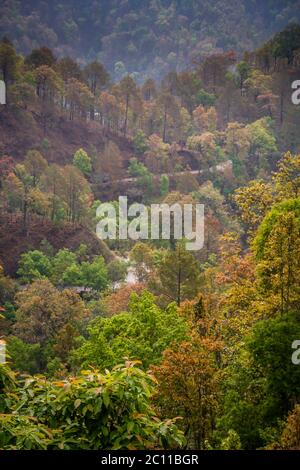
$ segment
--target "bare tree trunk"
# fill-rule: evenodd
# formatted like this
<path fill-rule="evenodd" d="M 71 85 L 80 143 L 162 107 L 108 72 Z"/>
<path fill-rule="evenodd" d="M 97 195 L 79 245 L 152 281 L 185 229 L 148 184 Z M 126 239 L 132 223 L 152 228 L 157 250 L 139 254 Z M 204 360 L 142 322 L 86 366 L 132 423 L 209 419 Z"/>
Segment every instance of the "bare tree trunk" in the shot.
<path fill-rule="evenodd" d="M 127 95 L 126 98 L 126 110 L 125 115 L 124 132 L 124 136 L 126 136 L 127 131 L 128 115 L 129 99 L 129 95 Z"/>

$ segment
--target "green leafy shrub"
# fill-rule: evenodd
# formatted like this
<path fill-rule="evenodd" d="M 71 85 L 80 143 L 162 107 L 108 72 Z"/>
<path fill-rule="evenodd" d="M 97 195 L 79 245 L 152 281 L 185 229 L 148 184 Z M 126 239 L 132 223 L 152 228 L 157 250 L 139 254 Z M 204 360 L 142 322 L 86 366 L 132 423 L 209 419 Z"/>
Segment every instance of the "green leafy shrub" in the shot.
<path fill-rule="evenodd" d="M 27 377 L 23 382 L 19 381 L 11 403 L 12 414 L 0 414 L 0 448 L 6 449 L 143 449 L 180 447 L 183 443 L 183 434 L 176 428 L 175 419 L 160 421 L 150 403 L 154 388 L 155 378 L 136 367 L 137 363 L 127 362 L 123 365 L 118 365 L 111 372 L 106 370 L 104 374 L 96 370 L 82 371 L 78 376 L 59 381 L 48 381 L 43 376 Z M 6 377 L 9 369 L 4 369 L 0 374 Z M 5 392 L 8 398 L 11 393 L 6 387 Z"/>

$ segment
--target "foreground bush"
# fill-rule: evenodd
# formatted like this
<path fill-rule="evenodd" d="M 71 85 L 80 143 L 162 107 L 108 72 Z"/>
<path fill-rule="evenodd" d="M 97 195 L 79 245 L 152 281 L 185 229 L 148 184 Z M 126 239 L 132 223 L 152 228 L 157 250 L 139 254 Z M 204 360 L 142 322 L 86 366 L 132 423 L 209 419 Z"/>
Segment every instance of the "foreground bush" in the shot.
<path fill-rule="evenodd" d="M 111 372 L 100 373 L 96 370 L 82 371 L 79 376 L 60 381 L 50 381 L 42 376 L 30 376 L 17 380 L 6 366 L 0 366 L 1 407 L 0 412 L 0 448 L 5 449 L 144 449 L 181 447 L 183 440 L 182 434 L 176 427 L 175 420 L 160 421 L 150 404 L 155 378 L 139 369 L 136 364 L 128 361 L 123 365 L 116 366 Z"/>

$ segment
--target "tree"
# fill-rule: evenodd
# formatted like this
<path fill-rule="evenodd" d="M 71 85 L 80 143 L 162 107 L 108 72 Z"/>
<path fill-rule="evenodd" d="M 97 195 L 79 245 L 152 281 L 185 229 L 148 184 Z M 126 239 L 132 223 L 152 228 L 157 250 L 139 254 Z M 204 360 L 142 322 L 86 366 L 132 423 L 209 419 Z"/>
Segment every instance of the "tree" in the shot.
<path fill-rule="evenodd" d="M 43 179 L 43 187 L 48 191 L 49 197 L 50 215 L 51 221 L 56 222 L 56 223 L 67 218 L 67 201 L 65 195 L 65 178 L 64 169 L 56 164 L 51 164 L 47 169 Z"/>
<path fill-rule="evenodd" d="M 55 120 L 55 110 L 54 105 L 61 99 L 63 91 L 63 82 L 61 78 L 54 69 L 46 65 L 42 65 L 33 71 L 33 77 L 35 82 L 36 88 L 36 94 L 39 99 L 41 104 L 39 114 L 42 124 L 44 133 L 45 135 L 49 124 Z"/>
<path fill-rule="evenodd" d="M 73 159 L 73 162 L 74 166 L 78 168 L 83 174 L 85 176 L 90 176 L 92 169 L 91 160 L 87 153 L 81 148 L 75 152 Z"/>
<path fill-rule="evenodd" d="M 158 173 L 167 172 L 170 170 L 170 145 L 166 143 L 157 135 L 153 134 L 148 138 L 147 143 L 148 148 L 144 155 L 145 155 L 145 163 L 149 170 L 154 173 Z"/>
<path fill-rule="evenodd" d="M 188 443 L 189 448 L 204 450 L 212 436 L 212 432 L 214 428 L 218 403 L 218 390 L 217 369 L 214 357 L 214 348 L 213 344 L 206 343 L 197 338 L 193 338 L 189 341 L 186 341 L 171 349 L 166 350 L 162 364 L 153 370 L 159 382 L 159 387 L 158 392 L 160 396 L 157 400 L 159 407 L 163 413 L 173 416 L 182 416 L 184 420 L 183 427 Z"/>
<path fill-rule="evenodd" d="M 166 175 L 162 175 L 160 181 L 160 194 L 163 198 L 164 197 L 169 193 L 169 177 Z"/>
<path fill-rule="evenodd" d="M 40 361 L 41 349 L 39 343 L 33 344 L 29 344 L 23 341 L 19 338 L 15 336 L 10 335 L 8 338 L 8 342 L 7 346 L 8 352 L 13 369 L 15 370 L 32 374 L 38 373 L 40 370 Z"/>
<path fill-rule="evenodd" d="M 49 357 L 54 354 L 53 348 L 55 344 L 60 343 L 60 335 L 68 323 L 73 327 L 73 340 L 69 342 L 70 349 L 74 348 L 74 338 L 79 331 L 80 323 L 88 314 L 84 304 L 78 295 L 69 290 L 65 290 L 61 291 L 56 289 L 48 279 L 42 279 L 34 282 L 23 291 L 19 292 L 16 298 L 16 322 L 14 326 L 14 330 L 19 338 L 31 344 L 40 344 L 42 352 L 40 358 L 39 367 L 39 371 L 45 370 Z M 63 354 L 64 356 L 70 352 L 66 348 Z"/>
<path fill-rule="evenodd" d="M 34 76 L 36 84 L 36 90 L 38 97 L 45 101 L 53 102 L 55 95 L 56 94 L 62 91 L 62 80 L 54 70 L 50 67 L 46 65 L 42 65 L 36 68 L 34 72 Z"/>
<path fill-rule="evenodd" d="M 108 284 L 108 274 L 104 259 L 102 256 L 99 256 L 94 258 L 94 259 L 91 263 L 87 262 L 83 262 L 80 266 L 81 272 L 81 279 L 82 285 L 98 291 L 104 290 Z"/>
<path fill-rule="evenodd" d="M 0 189 L 1 189 L 5 179 L 9 176 L 8 175 L 12 173 L 15 165 L 13 158 L 9 156 L 5 155 L 0 158 Z"/>
<path fill-rule="evenodd" d="M 261 169 L 268 170 L 268 157 L 272 156 L 277 150 L 276 138 L 272 126 L 272 120 L 269 118 L 263 118 L 246 126 L 246 128 L 249 132 L 249 142 L 250 140 L 249 156 L 251 159 L 251 166 L 255 162 L 254 158 L 256 159 L 258 164 Z"/>
<path fill-rule="evenodd" d="M 260 321 L 255 326 L 248 340 L 247 346 L 254 361 L 254 367 L 257 367 L 260 372 L 265 379 L 264 384 L 266 393 L 264 397 L 271 409 L 276 407 L 276 412 L 269 417 L 273 420 L 280 416 L 284 415 L 290 411 L 298 400 L 300 389 L 300 370 L 293 363 L 291 359 L 293 350 L 291 346 L 295 338 L 298 338 L 300 333 L 299 320 L 299 314 L 295 311 L 293 312 L 285 313 L 274 318 Z"/>
<path fill-rule="evenodd" d="M 48 164 L 47 162 L 41 154 L 41 153 L 36 150 L 31 150 L 27 152 L 24 162 L 24 165 L 29 174 L 33 177 L 33 186 L 36 187 L 41 177 L 45 172 L 47 170 Z"/>
<path fill-rule="evenodd" d="M 146 141 L 146 137 L 143 131 L 141 130 L 139 130 L 135 135 L 133 141 L 135 150 L 138 155 L 143 155 L 143 154 L 147 149 L 148 147 Z"/>
<path fill-rule="evenodd" d="M 182 340 L 185 336 L 187 331 L 186 321 L 177 313 L 176 305 L 170 305 L 166 310 L 161 310 L 155 303 L 153 295 L 145 291 L 139 296 L 133 293 L 130 301 L 128 311 L 114 315 L 110 318 L 96 318 L 88 327 L 89 338 L 74 352 L 75 363 L 82 365 L 92 364 L 103 370 L 108 367 L 112 367 L 119 363 L 126 356 L 131 360 L 136 359 L 142 361 L 142 367 L 146 370 L 150 365 L 159 363 L 162 357 L 162 353 L 171 343 Z"/>
<path fill-rule="evenodd" d="M 215 135 L 210 132 L 205 132 L 200 135 L 194 135 L 190 136 L 187 140 L 187 147 L 191 150 L 199 152 L 199 165 L 204 164 L 207 170 L 211 166 L 216 165 L 220 159 L 223 159 L 223 154 L 221 148 L 217 145 Z"/>
<path fill-rule="evenodd" d="M 278 443 L 272 443 L 269 449 L 282 450 L 300 450 L 300 405 L 296 404 L 294 408 L 290 413 L 287 419 L 283 430 Z"/>
<path fill-rule="evenodd" d="M 221 86 L 225 77 L 228 67 L 234 64 L 236 60 L 235 54 L 233 51 L 229 51 L 222 54 L 213 54 L 206 58 L 200 67 L 201 78 L 202 78 L 204 84 L 207 85 L 212 92 L 215 93 L 217 89 Z"/>
<path fill-rule="evenodd" d="M 227 433 L 230 429 L 235 431 L 239 436 L 243 449 L 263 448 L 261 447 L 272 444 L 281 431 L 281 420 L 286 418 L 287 414 L 292 410 L 299 397 L 299 370 L 291 361 L 292 350 L 291 345 L 295 337 L 299 337 L 299 320 L 297 312 L 284 313 L 271 319 L 265 319 L 257 323 L 244 342 L 243 349 L 227 370 L 224 384 L 226 392 L 224 400 L 224 413 L 218 425 L 219 430 Z"/>
<path fill-rule="evenodd" d="M 226 149 L 227 153 L 230 157 L 236 161 L 244 161 L 248 154 L 250 145 L 249 138 L 249 134 L 246 128 L 241 124 L 236 122 L 232 122 L 228 124 L 226 131 Z"/>
<path fill-rule="evenodd" d="M 266 444 L 263 437 L 264 409 L 263 399 L 265 395 L 261 378 L 257 369 L 253 367 L 249 354 L 245 357 L 241 355 L 227 368 L 224 380 L 225 394 L 223 401 L 223 412 L 217 424 L 217 429 L 215 435 L 218 439 L 220 443 L 220 447 L 230 432 L 234 431 L 238 437 L 241 444 L 242 449 L 248 450 L 260 448 Z"/>
<path fill-rule="evenodd" d="M 183 105 L 191 114 L 195 106 L 201 102 L 199 100 L 201 92 L 205 93 L 202 87 L 202 83 L 199 78 L 197 73 L 193 71 L 192 72 L 187 71 L 177 74 L 177 93 L 180 97 Z M 205 104 L 209 105 L 209 103 L 201 103 Z"/>
<path fill-rule="evenodd" d="M 120 91 L 123 98 L 125 102 L 125 111 L 124 126 L 123 130 L 125 137 L 127 133 L 128 119 L 128 114 L 130 102 L 130 99 L 138 96 L 138 89 L 136 84 L 132 77 L 128 75 L 121 80 L 120 85 Z"/>
<path fill-rule="evenodd" d="M 130 175 L 137 178 L 137 186 L 143 190 L 143 200 L 147 199 L 153 192 L 153 175 L 143 163 L 138 162 L 136 158 L 131 158 L 128 169 Z"/>
<path fill-rule="evenodd" d="M 167 133 L 168 129 L 168 119 L 170 116 L 174 119 L 178 118 L 179 114 L 179 107 L 173 95 L 168 92 L 163 90 L 161 94 L 158 96 L 157 100 L 162 110 L 163 117 L 163 121 L 162 138 L 163 142 L 166 142 Z"/>
<path fill-rule="evenodd" d="M 186 171 L 186 172 L 177 176 L 176 177 L 176 190 L 180 192 L 182 194 L 189 194 L 197 190 L 199 186 L 199 184 L 196 177 L 188 171 Z"/>
<path fill-rule="evenodd" d="M 151 101 L 156 95 L 156 85 L 154 80 L 152 79 L 147 79 L 143 85 L 142 87 L 142 91 L 143 97 L 145 100 L 146 101 Z"/>
<path fill-rule="evenodd" d="M 3 39 L 0 43 L 0 68 L 5 84 L 7 85 L 15 80 L 17 75 L 18 65 L 18 57 L 14 48 L 11 42 L 7 39 Z"/>
<path fill-rule="evenodd" d="M 43 218 L 41 219 L 43 220 L 48 217 L 49 211 L 49 206 L 48 195 L 43 192 L 38 188 L 37 187 L 33 187 L 30 192 L 29 195 L 29 205 L 32 213 L 33 213 Z"/>
<path fill-rule="evenodd" d="M 78 286 L 83 286 L 82 273 L 79 263 L 73 262 L 72 264 L 68 265 L 63 273 L 61 278 L 62 282 L 63 285 L 68 286 Z"/>
<path fill-rule="evenodd" d="M 10 172 L 4 180 L 3 183 L 3 191 L 5 195 L 5 199 L 6 199 L 4 203 L 6 207 L 7 211 L 12 213 L 18 210 L 22 210 L 23 190 L 22 184 L 21 182 L 14 172 Z"/>
<path fill-rule="evenodd" d="M 111 94 L 106 91 L 103 91 L 97 101 L 97 105 L 99 110 L 101 122 L 103 125 L 110 129 L 118 130 L 121 111 L 121 108 L 115 96 Z"/>
<path fill-rule="evenodd" d="M 239 77 L 239 85 L 241 93 L 241 96 L 243 93 L 244 85 L 245 79 L 246 81 L 250 73 L 250 66 L 246 61 L 242 61 L 238 63 L 237 68 L 238 73 Z"/>
<path fill-rule="evenodd" d="M 22 254 L 19 263 L 18 275 L 19 275 L 23 283 L 30 283 L 38 279 L 49 278 L 52 273 L 52 268 L 51 263 L 49 259 L 45 254 L 38 250 L 33 250 Z"/>
<path fill-rule="evenodd" d="M 280 198 L 298 198 L 300 194 L 300 154 L 293 155 L 291 152 L 286 152 L 281 160 L 278 165 L 278 169 L 273 176 L 275 184 L 275 188 Z"/>
<path fill-rule="evenodd" d="M 91 92 L 95 95 L 105 88 L 108 84 L 110 80 L 110 76 L 103 65 L 97 61 L 93 61 L 85 67 L 84 72 L 87 78 Z"/>
<path fill-rule="evenodd" d="M 95 164 L 96 168 L 96 172 L 101 172 L 103 176 L 104 174 L 110 177 L 113 183 L 117 180 L 121 178 L 123 166 L 122 157 L 119 147 L 113 141 L 109 140 L 107 144 L 105 145 L 104 150 L 99 159 Z"/>
<path fill-rule="evenodd" d="M 30 200 L 30 192 L 32 188 L 33 183 L 33 179 L 31 175 L 26 171 L 25 165 L 18 164 L 15 168 L 15 175 L 14 182 L 20 199 L 22 214 L 23 212 L 23 229 L 26 233 L 27 230 L 28 214 L 30 206 L 29 202 Z"/>
<path fill-rule="evenodd" d="M 196 100 L 197 104 L 204 106 L 212 106 L 214 105 L 216 101 L 216 97 L 214 94 L 210 93 L 209 93 L 203 89 L 201 89 L 197 92 L 196 96 Z"/>
<path fill-rule="evenodd" d="M 44 46 L 38 49 L 33 49 L 31 53 L 26 57 L 25 63 L 31 68 L 37 68 L 44 65 L 49 67 L 53 67 L 55 65 L 56 59 L 54 56 L 52 50 L 47 47 Z"/>
<path fill-rule="evenodd" d="M 57 255 L 57 262 L 62 265 L 58 267 L 58 272 L 62 284 L 69 286 L 74 286 L 78 287 L 80 286 L 97 291 L 104 290 L 108 285 L 109 281 L 107 268 L 102 256 L 95 257 L 91 262 L 85 261 L 78 263 L 76 260 L 76 255 L 65 250 L 60 250 Z M 56 259 L 54 259 L 54 267 L 56 263 Z"/>
<path fill-rule="evenodd" d="M 69 117 L 70 121 L 74 120 L 76 116 L 83 118 L 87 118 L 87 110 L 90 109 L 94 102 L 94 97 L 87 85 L 83 83 L 75 78 L 70 78 L 67 83 L 65 89 L 66 109 L 70 110 L 69 111 Z"/>
<path fill-rule="evenodd" d="M 82 81 L 83 77 L 82 76 L 82 72 L 78 63 L 71 58 L 69 57 L 64 57 L 56 62 L 56 69 L 66 85 L 68 81 L 68 80 L 72 78 L 73 78 L 79 81 Z"/>
<path fill-rule="evenodd" d="M 21 79 L 17 79 L 14 83 L 9 85 L 7 98 L 9 99 L 9 104 L 16 109 L 18 109 L 26 112 L 32 106 L 37 103 L 37 97 L 35 93 L 35 89 L 31 81 L 31 77 L 25 75 L 22 82 Z"/>
<path fill-rule="evenodd" d="M 216 130 L 217 122 L 217 113 L 215 108 L 214 107 L 210 107 L 206 109 L 201 105 L 199 105 L 193 112 L 193 117 L 196 129 L 196 131 L 201 133 L 204 132 L 213 132 Z"/>
<path fill-rule="evenodd" d="M 103 65 L 97 61 L 93 61 L 85 67 L 84 72 L 91 92 L 95 97 L 99 95 L 102 90 L 108 86 L 110 80 L 110 76 Z M 94 106 L 91 106 L 91 119 L 94 120 L 95 116 L 95 111 Z"/>
<path fill-rule="evenodd" d="M 62 284 L 63 282 L 64 275 L 68 268 L 73 265 L 76 261 L 76 254 L 65 248 L 59 250 L 55 255 L 52 260 L 52 265 L 51 280 L 54 284 Z M 71 285 L 73 284 L 68 284 Z"/>
<path fill-rule="evenodd" d="M 155 260 L 155 255 L 153 250 L 150 245 L 139 241 L 137 241 L 131 251 L 130 250 L 129 258 L 134 268 L 136 275 L 140 283 L 147 281 L 152 272 L 154 268 Z"/>
<path fill-rule="evenodd" d="M 120 80 L 126 76 L 126 68 L 123 62 L 121 61 L 117 61 L 114 65 L 114 72 L 117 77 L 118 80 Z"/>
<path fill-rule="evenodd" d="M 185 435 L 189 448 L 203 449 L 208 448 L 216 422 L 219 403 L 220 374 L 218 368 L 218 356 L 223 347 L 222 342 L 218 340 L 214 326 L 215 321 L 210 319 L 203 304 L 204 299 L 200 298 L 192 302 L 185 302 L 179 312 L 190 322 L 191 331 L 188 339 L 182 342 L 177 342 L 164 352 L 161 364 L 152 369 L 158 381 L 158 388 L 155 401 L 162 414 L 169 416 L 182 416 L 182 420 L 179 424 Z"/>
<path fill-rule="evenodd" d="M 255 180 L 250 182 L 247 187 L 236 189 L 234 196 L 234 201 L 237 205 L 241 220 L 248 235 L 253 236 L 269 210 L 274 200 L 272 188 L 270 184 L 260 180 Z"/>
<path fill-rule="evenodd" d="M 294 52 L 300 49 L 300 26 L 296 23 L 290 23 L 284 30 L 276 34 L 271 41 L 272 53 L 275 58 L 287 58 L 288 65 L 292 65 L 294 57 Z"/>
<path fill-rule="evenodd" d="M 263 221 L 259 228 L 253 245 L 258 264 L 257 268 L 261 286 L 265 293 L 271 297 L 270 307 L 282 311 L 289 310 L 294 305 L 299 305 L 300 295 L 298 276 L 300 260 L 300 203 L 299 199 L 290 199 L 281 203 L 274 205 Z"/>
<path fill-rule="evenodd" d="M 17 288 L 17 285 L 15 281 L 5 274 L 3 266 L 0 261 L 0 312 L 3 312 L 0 315 L 0 325 L 3 335 L 6 329 L 10 332 L 11 322 L 15 319 L 13 303 Z"/>
<path fill-rule="evenodd" d="M 127 271 L 127 263 L 121 260 L 116 259 L 116 260 L 111 261 L 107 266 L 108 276 L 111 282 L 116 283 L 124 281 L 126 277 Z"/>
<path fill-rule="evenodd" d="M 258 97 L 267 93 L 271 90 L 272 86 L 272 76 L 262 73 L 262 70 L 255 69 L 251 71 L 249 76 L 244 83 L 245 88 L 248 95 L 253 97 L 254 104 L 258 101 Z"/>
<path fill-rule="evenodd" d="M 199 269 L 195 258 L 193 254 L 185 249 L 182 243 L 178 242 L 174 251 L 170 251 L 166 253 L 157 271 L 158 283 L 155 287 L 157 291 L 166 301 L 170 302 L 175 301 L 179 307 L 183 300 L 194 297 L 197 293 L 199 289 Z"/>
<path fill-rule="evenodd" d="M 79 221 L 83 219 L 86 214 L 88 209 L 92 203 L 92 199 L 89 185 L 87 181 L 81 172 L 75 167 L 71 165 L 66 165 L 63 169 L 63 174 L 64 186 L 62 189 L 62 197 L 67 207 L 67 219 L 74 223 Z"/>
<path fill-rule="evenodd" d="M 129 306 L 132 294 L 136 292 L 139 296 L 144 289 L 143 284 L 139 283 L 135 283 L 133 284 L 125 284 L 110 294 L 106 296 L 100 306 L 101 309 L 104 310 L 105 315 L 110 316 L 117 314 L 121 312 L 128 311 Z"/>

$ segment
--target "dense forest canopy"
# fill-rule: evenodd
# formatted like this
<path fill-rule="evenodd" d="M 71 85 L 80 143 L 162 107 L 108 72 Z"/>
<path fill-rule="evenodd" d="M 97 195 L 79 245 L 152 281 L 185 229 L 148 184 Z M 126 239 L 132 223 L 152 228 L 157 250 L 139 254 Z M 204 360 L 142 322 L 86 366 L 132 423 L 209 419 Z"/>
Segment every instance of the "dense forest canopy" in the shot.
<path fill-rule="evenodd" d="M 8 35 L 20 52 L 27 53 L 32 49 L 45 45 L 53 49 L 58 56 L 67 55 L 78 58 L 83 63 L 96 59 L 103 62 L 113 76 L 119 78 L 128 73 L 133 73 L 141 81 L 147 77 L 160 78 L 172 69 L 179 71 L 189 67 L 193 61 L 211 54 L 235 49 L 239 53 L 253 49 L 282 29 L 290 22 L 300 20 L 300 7 L 299 0 L 269 0 L 265 1 L 253 0 L 220 0 L 213 2 L 206 0 L 85 0 L 47 1 L 33 0 L 24 2 L 16 0 L 0 0 L 0 36 Z"/>
<path fill-rule="evenodd" d="M 3 37 L 0 42 L 0 77 L 7 87 L 6 104 L 0 106 L 0 339 L 8 360 L 0 366 L 0 449 L 234 449 L 299 449 L 300 391 L 299 339 L 300 335 L 300 144 L 299 125 L 300 33 L 295 2 L 176 2 L 166 1 L 80 2 L 70 1 L 59 3 L 1 1 Z M 172 225 L 168 239 L 117 239 L 103 241 L 96 237 L 96 226 L 101 220 L 97 208 L 101 202 L 109 202 L 117 214 L 119 195 L 127 196 L 130 203 L 177 205 L 205 204 L 204 248 L 189 252 L 183 240 L 176 240 Z"/>

